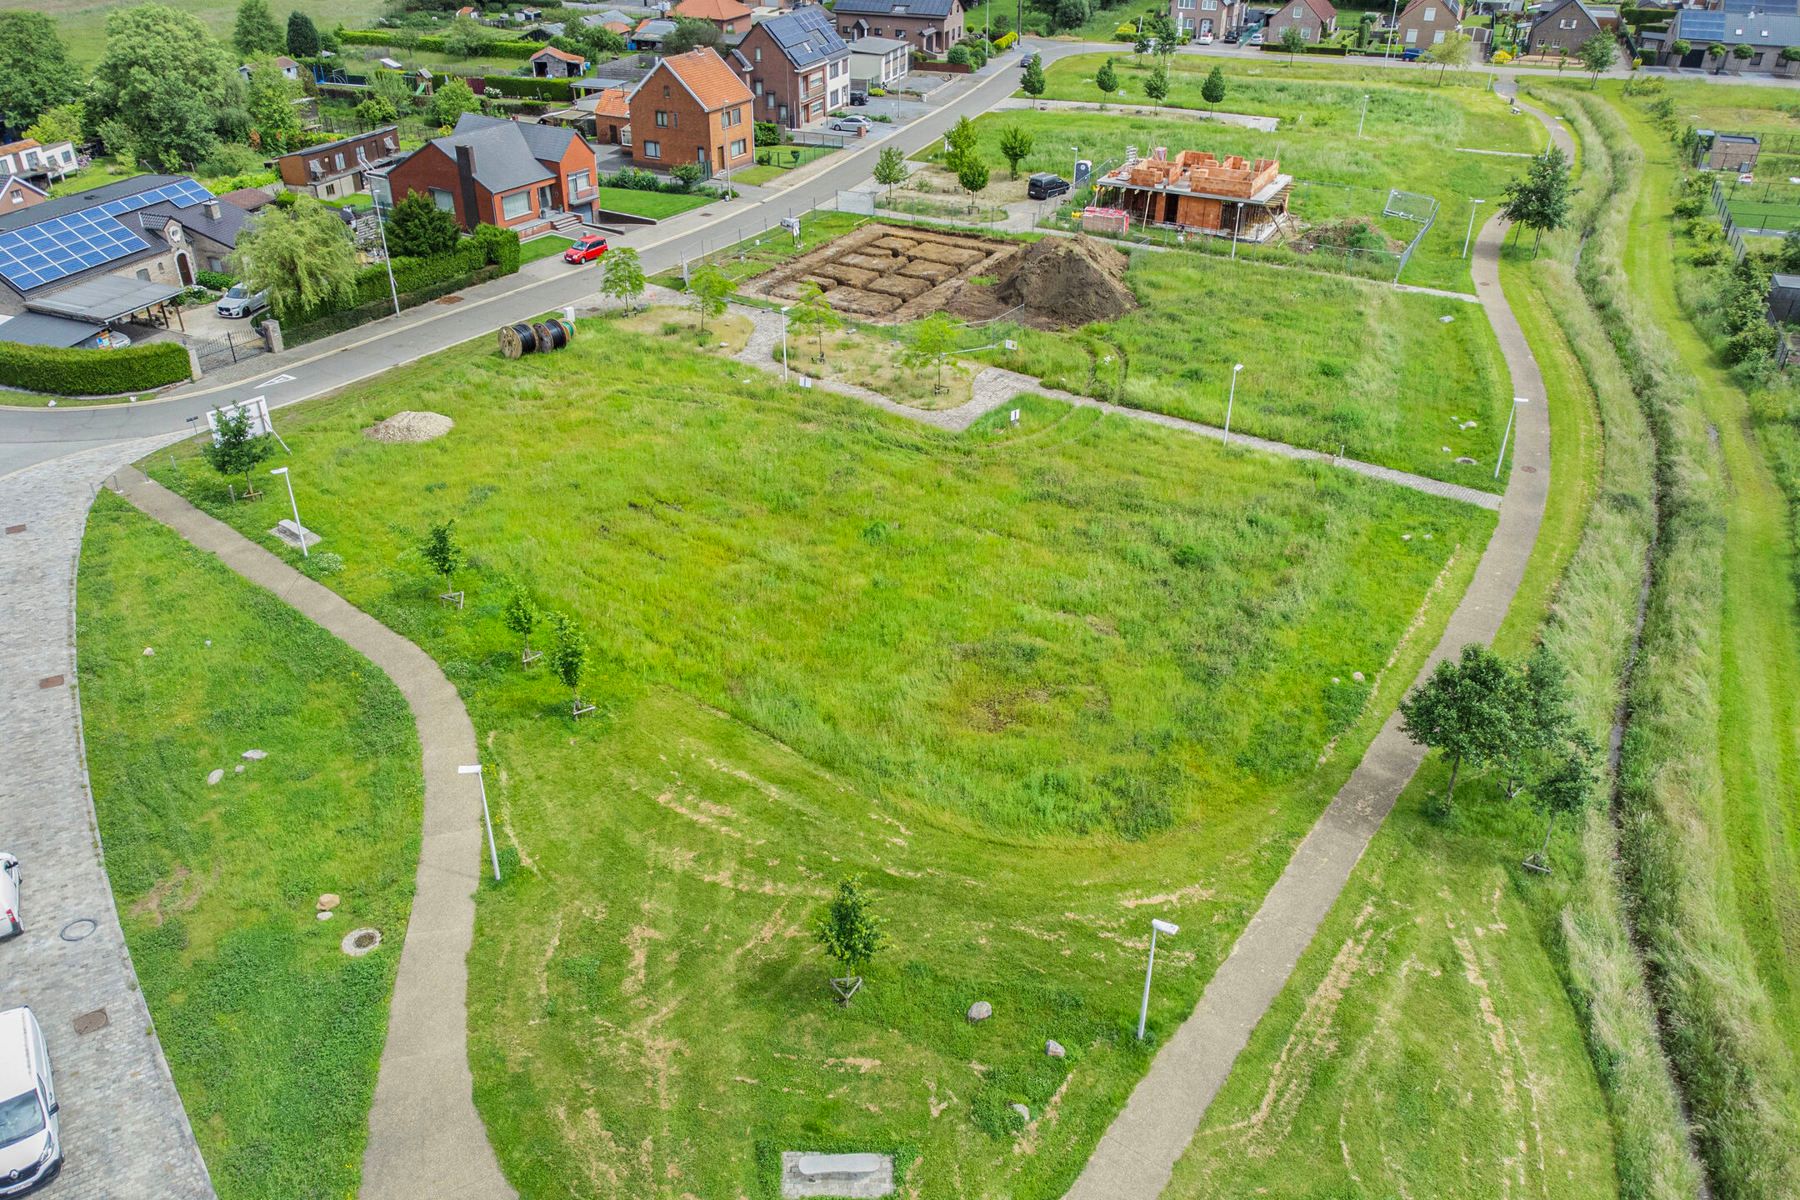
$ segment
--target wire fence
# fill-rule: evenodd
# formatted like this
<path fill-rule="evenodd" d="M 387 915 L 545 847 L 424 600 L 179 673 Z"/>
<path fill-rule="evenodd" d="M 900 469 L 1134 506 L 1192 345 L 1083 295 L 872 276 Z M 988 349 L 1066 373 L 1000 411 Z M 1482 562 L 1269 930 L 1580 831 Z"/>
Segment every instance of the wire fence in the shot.
<path fill-rule="evenodd" d="M 1747 252 L 1744 239 L 1735 222 L 1731 210 L 1728 195 L 1716 175 L 1712 182 L 1711 198 L 1714 210 L 1722 225 L 1727 242 L 1731 247 L 1736 260 L 1741 262 Z"/>

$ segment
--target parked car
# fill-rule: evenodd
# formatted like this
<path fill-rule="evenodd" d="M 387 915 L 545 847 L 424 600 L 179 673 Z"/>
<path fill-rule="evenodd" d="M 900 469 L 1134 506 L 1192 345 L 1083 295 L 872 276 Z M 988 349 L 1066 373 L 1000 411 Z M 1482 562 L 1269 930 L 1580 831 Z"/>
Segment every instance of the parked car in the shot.
<path fill-rule="evenodd" d="M 1028 180 L 1028 198 L 1034 200 L 1050 199 L 1070 191 L 1071 185 L 1068 181 L 1055 174 L 1042 172 L 1031 175 Z"/>
<path fill-rule="evenodd" d="M 20 902 L 21 882 L 21 871 L 19 860 L 9 853 L 0 852 L 0 938 L 9 938 L 19 934 L 23 931 Z"/>
<path fill-rule="evenodd" d="M 852 91 L 850 95 L 849 102 L 851 106 L 866 106 L 869 98 L 866 93 L 857 91 Z"/>
<path fill-rule="evenodd" d="M 1202 33 L 1195 38 L 1196 43 L 1200 45 L 1209 45 L 1213 43 L 1215 37 L 1210 33 Z"/>
<path fill-rule="evenodd" d="M 0 1196 L 16 1196 L 34 1188 L 56 1174 L 62 1166 L 63 1154 L 60 1142 L 59 1106 L 55 1096 L 48 1051 L 39 1023 L 28 1007 L 18 1007 L 0 1013 Z"/>
<path fill-rule="evenodd" d="M 1226 31 L 1222 40 L 1227 44 L 1236 44 L 1240 39 L 1240 32 L 1235 29 Z"/>
<path fill-rule="evenodd" d="M 832 118 L 827 127 L 833 131 L 862 134 L 868 130 L 872 124 L 871 120 L 864 116 L 852 114 Z"/>
<path fill-rule="evenodd" d="M 1041 60 L 1041 53 L 1034 51 L 1024 55 L 1021 61 L 1021 70 L 1026 69 Z"/>
<path fill-rule="evenodd" d="M 597 260 L 608 251 L 608 244 L 605 237 L 595 234 L 586 234 L 566 249 L 562 257 L 565 262 L 574 264 L 585 263 Z"/>
<path fill-rule="evenodd" d="M 1401 56 L 1402 61 L 1407 62 L 1414 62 L 1420 59 L 1423 52 L 1417 47 L 1404 50 Z"/>
<path fill-rule="evenodd" d="M 1245 44 L 1253 46 L 1259 46 L 1264 44 L 1263 30 L 1259 29 L 1249 35 Z"/>
<path fill-rule="evenodd" d="M 240 283 L 231 287 L 220 300 L 217 306 L 217 312 L 222 318 L 245 318 L 267 309 L 267 292 L 250 293 L 247 287 Z"/>

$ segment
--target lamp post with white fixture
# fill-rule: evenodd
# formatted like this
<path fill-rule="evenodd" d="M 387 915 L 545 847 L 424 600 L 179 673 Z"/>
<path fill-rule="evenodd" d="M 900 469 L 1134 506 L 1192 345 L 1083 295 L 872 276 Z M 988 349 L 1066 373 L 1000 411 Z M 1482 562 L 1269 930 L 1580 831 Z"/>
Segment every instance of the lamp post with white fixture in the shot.
<path fill-rule="evenodd" d="M 1152 979 L 1157 933 L 1173 936 L 1179 933 L 1179 926 L 1159 919 L 1152 919 L 1152 930 L 1146 974 L 1137 1033 L 1138 1040 L 1143 1040 L 1147 1022 L 1147 1011 Z"/>
<path fill-rule="evenodd" d="M 271 469 L 271 474 L 283 477 L 290 497 L 290 503 L 293 513 L 296 534 L 304 558 L 309 558 L 309 553 L 305 528 L 301 522 L 288 467 L 284 466 Z"/>
<path fill-rule="evenodd" d="M 1514 397 L 1514 408 L 1509 413 L 1509 417 L 1496 463 L 1494 478 L 1498 479 L 1501 468 L 1505 460 L 1505 454 L 1510 434 L 1519 406 L 1529 402 L 1527 397 Z"/>
<path fill-rule="evenodd" d="M 1471 210 L 1468 227 L 1465 236 L 1465 241 L 1461 257 L 1467 258 L 1474 225 L 1479 205 L 1485 202 L 1483 198 L 1471 198 Z"/>
<path fill-rule="evenodd" d="M 1224 436 L 1223 441 L 1228 445 L 1232 413 L 1235 397 L 1235 389 L 1239 374 L 1244 368 L 1244 364 L 1238 363 L 1233 366 L 1230 389 L 1228 396 L 1228 406 L 1224 426 Z"/>
<path fill-rule="evenodd" d="M 480 764 L 458 766 L 459 775 L 473 775 L 477 777 L 480 789 L 483 817 L 490 848 L 490 858 L 494 881 L 500 882 L 500 872 L 485 787 L 483 769 Z"/>
<path fill-rule="evenodd" d="M 782 334 L 782 352 L 783 380 L 784 384 L 789 382 L 788 345 L 788 316 L 791 306 L 783 306 L 780 310 L 783 319 Z"/>
<path fill-rule="evenodd" d="M 1370 97 L 1369 93 L 1362 96 L 1362 105 L 1359 117 L 1358 138 L 1362 137 Z"/>

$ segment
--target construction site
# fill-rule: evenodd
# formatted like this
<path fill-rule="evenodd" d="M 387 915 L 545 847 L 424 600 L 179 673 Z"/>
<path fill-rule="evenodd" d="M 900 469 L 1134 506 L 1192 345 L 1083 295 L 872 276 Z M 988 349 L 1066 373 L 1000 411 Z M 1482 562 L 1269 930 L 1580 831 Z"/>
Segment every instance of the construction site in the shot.
<path fill-rule="evenodd" d="M 1165 147 L 1156 147 L 1149 157 L 1140 157 L 1133 146 L 1122 165 L 1096 180 L 1094 210 L 1121 216 L 1124 222 L 1168 228 L 1259 243 L 1277 235 L 1286 219 L 1294 179 L 1281 171 L 1279 159 L 1249 159 L 1234 155 L 1221 159 L 1206 151 L 1183 150 L 1171 158 Z"/>

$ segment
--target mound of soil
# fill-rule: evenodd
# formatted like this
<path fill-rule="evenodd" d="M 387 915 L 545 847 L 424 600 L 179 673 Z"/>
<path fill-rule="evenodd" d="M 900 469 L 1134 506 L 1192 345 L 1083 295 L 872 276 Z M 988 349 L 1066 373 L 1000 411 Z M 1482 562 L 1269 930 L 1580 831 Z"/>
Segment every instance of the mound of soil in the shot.
<path fill-rule="evenodd" d="M 1307 228 L 1301 236 L 1291 244 L 1300 251 L 1322 248 L 1341 250 L 1382 250 L 1397 254 L 1406 244 L 1389 236 L 1373 221 L 1365 217 L 1350 217 L 1335 221 L 1320 223 Z"/>
<path fill-rule="evenodd" d="M 430 441 L 445 435 L 454 427 L 452 419 L 442 414 L 428 411 L 402 411 L 362 431 L 366 436 L 375 441 L 387 443 L 414 443 Z"/>
<path fill-rule="evenodd" d="M 1061 328 L 1116 318 L 1137 307 L 1136 299 L 1124 280 L 1129 261 L 1127 255 L 1092 238 L 1078 236 L 1073 238 L 1047 237 L 1025 248 L 1006 263 L 991 295 L 1006 309 L 1023 305 L 1029 324 Z"/>

